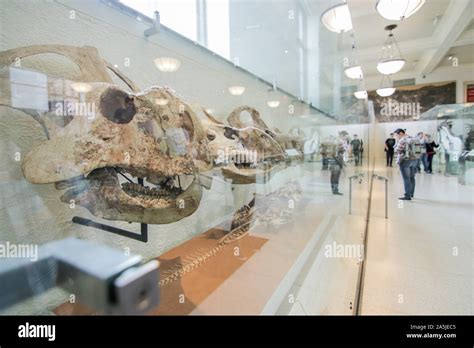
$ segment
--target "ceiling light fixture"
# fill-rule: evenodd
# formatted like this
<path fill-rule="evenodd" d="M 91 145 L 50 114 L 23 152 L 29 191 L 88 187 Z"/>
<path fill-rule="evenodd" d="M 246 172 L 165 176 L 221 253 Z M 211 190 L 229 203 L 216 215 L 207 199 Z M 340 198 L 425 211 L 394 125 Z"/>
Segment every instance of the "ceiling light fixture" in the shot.
<path fill-rule="evenodd" d="M 363 72 L 361 66 L 353 66 L 345 69 L 344 71 L 347 77 L 351 79 L 359 79 L 363 77 Z"/>
<path fill-rule="evenodd" d="M 277 88 L 276 81 L 274 81 L 271 89 L 269 89 L 269 100 L 267 101 L 267 105 L 271 108 L 276 108 L 280 105 L 280 101 L 277 98 L 276 92 Z"/>
<path fill-rule="evenodd" d="M 383 97 L 387 97 L 393 95 L 396 90 L 396 88 L 394 88 L 390 78 L 389 76 L 383 75 L 381 83 L 380 88 L 377 89 L 376 92 L 379 96 Z M 388 84 L 384 85 L 384 82 L 387 77 L 388 81 Z"/>
<path fill-rule="evenodd" d="M 389 31 L 389 35 L 382 49 L 382 57 L 377 65 L 377 69 L 381 74 L 388 75 L 393 74 L 398 72 L 402 69 L 406 62 L 402 55 L 394 36 L 392 32 L 398 26 L 394 24 L 386 27 L 385 26 L 385 30 Z"/>
<path fill-rule="evenodd" d="M 235 96 L 239 96 L 243 94 L 245 91 L 245 87 L 243 86 L 232 86 L 228 88 L 230 94 Z"/>
<path fill-rule="evenodd" d="M 155 59 L 154 62 L 156 66 L 160 71 L 165 72 L 174 72 L 178 70 L 181 64 L 181 63 L 178 59 L 169 57 L 161 57 Z"/>
<path fill-rule="evenodd" d="M 402 20 L 407 18 L 411 16 L 419 10 L 424 4 L 426 0 L 378 0 L 375 7 L 377 11 L 380 15 L 386 19 L 391 20 Z"/>
<path fill-rule="evenodd" d="M 323 12 L 321 16 L 321 21 L 327 29 L 333 32 L 340 33 L 346 32 L 352 30 L 352 22 L 350 13 L 349 8 L 346 2 L 344 2 L 330 8 Z"/>
<path fill-rule="evenodd" d="M 358 99 L 366 99 L 368 98 L 368 94 L 366 90 L 360 90 L 362 91 L 358 91 L 354 92 L 355 97 Z"/>
<path fill-rule="evenodd" d="M 358 63 L 357 61 L 356 50 L 355 41 L 352 46 L 351 55 L 347 63 L 349 65 L 348 67 L 344 69 L 344 72 L 347 77 L 351 79 L 359 79 L 363 78 L 363 72 L 361 67 Z M 345 60 L 347 59 L 346 57 Z"/>
<path fill-rule="evenodd" d="M 368 94 L 365 88 L 364 83 L 362 77 L 359 81 L 358 91 L 354 92 L 354 96 L 358 99 L 366 99 L 368 98 Z"/>

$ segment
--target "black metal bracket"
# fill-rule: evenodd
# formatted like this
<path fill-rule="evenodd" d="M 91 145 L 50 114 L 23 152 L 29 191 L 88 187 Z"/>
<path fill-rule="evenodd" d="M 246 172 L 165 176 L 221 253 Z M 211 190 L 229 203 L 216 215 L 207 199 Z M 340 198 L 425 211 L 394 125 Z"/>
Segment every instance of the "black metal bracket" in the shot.
<path fill-rule="evenodd" d="M 96 228 L 125 237 L 143 242 L 148 242 L 148 224 L 140 223 L 140 234 L 130 231 L 118 228 L 108 225 L 100 223 L 95 222 L 89 219 L 82 218 L 82 217 L 75 216 L 72 218 L 72 222 L 86 226 Z"/>
<path fill-rule="evenodd" d="M 82 218 L 82 217 L 75 216 L 72 218 L 72 222 L 86 226 L 96 228 L 125 237 L 139 241 L 144 242 L 148 242 L 148 224 L 140 223 L 140 234 L 108 225 L 100 223 L 95 222 L 89 219 Z M 127 178 L 123 173 L 118 173 L 131 182 L 133 182 Z M 143 184 L 143 179 L 138 179 L 139 184 Z"/>

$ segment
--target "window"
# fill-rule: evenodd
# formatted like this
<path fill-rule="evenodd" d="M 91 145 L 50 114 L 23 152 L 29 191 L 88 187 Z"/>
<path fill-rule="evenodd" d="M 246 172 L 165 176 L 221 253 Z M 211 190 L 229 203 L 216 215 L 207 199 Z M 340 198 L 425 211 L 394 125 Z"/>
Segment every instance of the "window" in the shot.
<path fill-rule="evenodd" d="M 154 11 L 159 11 L 161 23 L 166 26 L 184 36 L 195 41 L 197 40 L 197 11 L 196 0 L 145 0 L 141 1 L 133 0 L 120 0 L 123 4 L 132 8 L 140 12 L 149 17 L 153 18 L 154 14 Z"/>
<path fill-rule="evenodd" d="M 229 14 L 229 0 L 207 0 L 206 4 L 207 12 L 206 16 L 207 18 L 207 47 L 223 57 L 230 59 Z"/>
<path fill-rule="evenodd" d="M 194 41 L 197 41 L 211 50 L 228 59 L 230 55 L 229 22 L 229 0 L 144 0 L 140 1 L 134 0 L 120 0 L 123 4 L 132 8 L 140 12 L 149 17 L 153 18 L 155 11 L 159 11 L 161 24 Z"/>

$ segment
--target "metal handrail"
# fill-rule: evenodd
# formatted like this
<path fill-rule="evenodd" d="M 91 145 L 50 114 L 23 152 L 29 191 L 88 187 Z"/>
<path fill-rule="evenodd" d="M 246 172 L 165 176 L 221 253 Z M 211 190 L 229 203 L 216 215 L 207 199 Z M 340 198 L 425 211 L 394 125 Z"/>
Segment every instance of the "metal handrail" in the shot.
<path fill-rule="evenodd" d="M 352 180 L 355 179 L 359 179 L 359 182 L 360 184 L 364 176 L 364 173 L 359 173 L 354 175 L 353 175 L 348 178 L 349 182 L 349 215 L 351 215 L 352 211 Z"/>
<path fill-rule="evenodd" d="M 380 175 L 374 173 L 372 176 L 375 179 L 386 182 L 385 183 L 385 219 L 388 219 L 388 181 L 389 179 Z"/>

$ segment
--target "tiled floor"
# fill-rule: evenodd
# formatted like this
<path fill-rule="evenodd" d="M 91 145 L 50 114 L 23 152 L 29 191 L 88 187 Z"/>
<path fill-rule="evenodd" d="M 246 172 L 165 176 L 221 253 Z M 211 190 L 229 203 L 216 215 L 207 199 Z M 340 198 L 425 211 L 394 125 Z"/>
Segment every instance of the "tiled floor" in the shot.
<path fill-rule="evenodd" d="M 289 173 L 288 181 L 297 180 L 303 189 L 302 196 L 298 203 L 307 202 L 302 205 L 296 204 L 295 217 L 292 222 L 276 228 L 259 225 L 252 229 L 252 235 L 267 239 L 265 245 L 203 302 L 198 307 L 192 314 L 299 314 L 298 310 L 307 314 L 330 313 L 351 314 L 350 302 L 354 295 L 357 282 L 357 261 L 352 259 L 328 258 L 324 257 L 325 246 L 334 242 L 360 244 L 364 227 L 367 193 L 367 188 L 357 184 L 353 190 L 363 192 L 354 196 L 353 215 L 348 216 L 348 176 L 353 173 L 354 168 L 347 168 L 346 172 L 341 178 L 341 189 L 346 195 L 336 197 L 330 192 L 329 171 L 321 171 L 320 163 L 308 164 L 296 175 Z M 280 307 L 285 303 L 290 306 Z"/>
<path fill-rule="evenodd" d="M 416 178 L 417 182 L 414 200 L 399 206 L 398 197 L 402 196 L 402 181 L 397 168 L 376 167 L 375 172 L 390 178 L 388 194 L 389 214 L 388 220 L 383 218 L 384 197 L 382 184 L 374 185 L 372 197 L 372 209 L 370 217 L 366 267 L 362 303 L 362 314 L 473 314 L 474 275 L 473 270 L 473 187 L 459 185 L 456 177 L 446 177 L 440 174 L 419 174 Z"/>
<path fill-rule="evenodd" d="M 402 194 L 402 181 L 397 167 L 389 168 L 375 164 L 374 172 L 388 178 L 388 219 L 385 219 L 385 191 L 383 181 L 375 180 L 373 185 L 371 211 L 369 220 L 364 281 L 362 291 L 361 314 L 473 314 L 474 291 L 473 218 L 474 187 L 459 185 L 456 177 L 446 177 L 440 174 L 417 174 L 417 187 L 414 200 L 400 205 L 398 199 Z M 351 304 L 355 298 L 359 270 L 357 259 L 352 257 L 333 258 L 325 256 L 325 248 L 334 243 L 345 245 L 360 245 L 366 225 L 369 180 L 372 172 L 366 172 L 363 184 L 353 183 L 353 214 L 348 216 L 348 177 L 357 170 L 350 165 L 341 179 L 341 188 L 345 196 L 335 197 L 328 190 L 329 172 L 320 170 L 320 164 L 309 165 L 296 176 L 304 190 L 304 195 L 310 202 L 295 222 L 281 231 L 254 228 L 253 234 L 269 239 L 261 251 L 256 254 L 201 304 L 194 314 L 292 314 L 300 315 L 317 314 L 352 314 Z"/>

